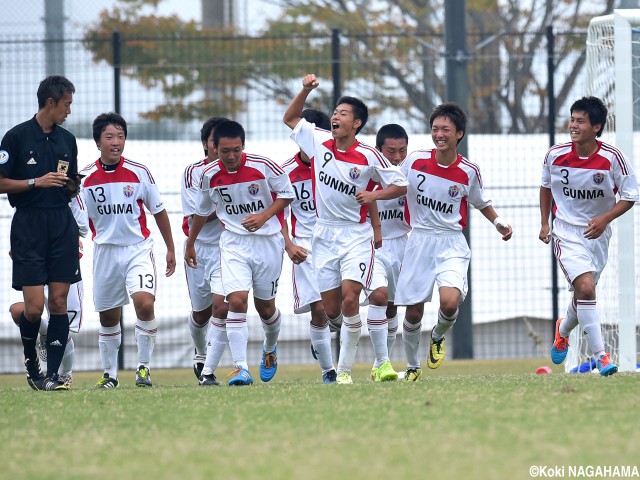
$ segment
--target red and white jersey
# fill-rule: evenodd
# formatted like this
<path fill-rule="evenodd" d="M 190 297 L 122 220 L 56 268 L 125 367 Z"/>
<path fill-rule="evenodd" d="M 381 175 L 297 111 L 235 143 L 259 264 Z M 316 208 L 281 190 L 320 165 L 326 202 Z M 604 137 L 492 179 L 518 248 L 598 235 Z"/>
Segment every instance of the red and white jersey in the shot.
<path fill-rule="evenodd" d="M 207 166 L 212 164 L 205 159 L 187 166 L 184 172 L 181 187 L 181 195 L 183 214 L 183 221 L 182 228 L 185 235 L 188 236 L 193 222 L 192 216 L 196 213 L 196 202 L 201 183 L 202 175 Z M 217 218 L 206 223 L 198 235 L 197 240 L 211 244 L 218 244 L 220 236 L 223 230 L 221 222 Z"/>
<path fill-rule="evenodd" d="M 342 225 L 346 223 L 362 223 L 366 221 L 368 206 L 359 205 L 355 197 L 358 191 L 367 190 L 371 191 L 378 182 L 386 187 L 390 185 L 407 186 L 407 181 L 398 168 L 394 166 L 376 149 L 357 141 L 345 151 L 338 150 L 331 132 L 317 128 L 303 118 L 298 123 L 291 133 L 291 137 L 312 160 L 314 196 L 318 218 L 326 225 Z"/>
<path fill-rule="evenodd" d="M 272 235 L 280 232 L 284 223 L 284 212 L 282 211 L 270 219 L 256 232 L 249 232 L 242 225 L 242 221 L 249 215 L 263 212 L 271 206 L 276 198 L 291 199 L 295 198 L 288 176 L 280 166 L 268 158 L 252 154 L 243 153 L 240 165 L 235 173 L 227 171 L 222 162 L 218 160 L 211 163 L 203 172 L 201 186 L 196 203 L 196 214 L 206 217 L 215 211 L 223 227 L 231 232 L 242 235 Z"/>
<path fill-rule="evenodd" d="M 311 238 L 316 221 L 316 212 L 315 201 L 313 197 L 312 172 L 311 166 L 303 162 L 298 152 L 295 156 L 285 162 L 282 166 L 283 170 L 288 174 L 291 183 L 295 194 L 295 198 L 285 211 L 291 218 L 291 236 L 298 238 Z"/>
<path fill-rule="evenodd" d="M 407 157 L 401 166 L 401 170 L 407 177 L 409 181 L 405 211 L 407 220 L 413 228 L 429 230 L 462 231 L 467 224 L 468 204 L 472 205 L 479 210 L 491 205 L 491 200 L 485 197 L 482 180 L 479 167 L 460 155 L 450 166 L 442 166 L 436 162 L 436 149 L 414 151 Z"/>
<path fill-rule="evenodd" d="M 573 226 L 587 226 L 590 220 L 610 210 L 616 204 L 616 193 L 623 200 L 637 202 L 639 197 L 637 180 L 631 164 L 623 153 L 614 147 L 603 142 L 598 142 L 599 149 L 587 158 L 579 157 L 572 142 L 553 146 L 547 153 L 543 164 L 542 175 L 542 187 L 551 189 L 555 204 L 554 208 L 556 217 Z"/>
<path fill-rule="evenodd" d="M 79 229 L 79 235 L 85 238 L 89 231 L 89 222 L 84 195 L 84 192 L 81 190 L 75 197 L 70 200 L 69 204 L 73 215 Z"/>
<path fill-rule="evenodd" d="M 377 201 L 377 205 L 380 219 L 382 236 L 383 240 L 388 239 L 398 238 L 406 234 L 411 231 L 411 227 L 405 219 L 405 212 L 406 196 L 401 197 L 388 200 L 381 200 Z"/>
<path fill-rule="evenodd" d="M 157 187 L 149 170 L 143 165 L 122 157 L 115 170 L 106 171 L 98 160 L 84 168 L 81 173 L 85 175 L 83 186 L 93 241 L 97 244 L 107 244 L 125 246 L 136 244 L 150 236 L 144 206 L 153 216 L 165 209 Z"/>

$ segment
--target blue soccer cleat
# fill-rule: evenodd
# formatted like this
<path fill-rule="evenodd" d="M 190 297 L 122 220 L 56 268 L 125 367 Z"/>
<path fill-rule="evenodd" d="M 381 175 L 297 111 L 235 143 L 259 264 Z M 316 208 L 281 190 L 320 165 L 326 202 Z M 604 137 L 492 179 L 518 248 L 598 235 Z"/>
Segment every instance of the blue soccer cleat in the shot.
<path fill-rule="evenodd" d="M 240 366 L 236 366 L 236 369 L 230 373 L 227 377 L 231 377 L 228 383 L 231 386 L 244 386 L 253 384 L 253 378 L 248 370 Z"/>
<path fill-rule="evenodd" d="M 561 322 L 564 319 L 560 318 L 556 321 L 555 336 L 553 344 L 551 348 L 551 359 L 554 364 L 562 364 L 566 357 L 568 352 L 569 344 L 568 338 L 561 336 L 559 330 Z"/>
<path fill-rule="evenodd" d="M 260 375 L 260 379 L 264 382 L 268 382 L 275 376 L 277 369 L 277 349 L 274 349 L 274 351 L 268 353 L 263 350 L 262 358 L 259 369 Z"/>
<path fill-rule="evenodd" d="M 608 376 L 617 373 L 618 369 L 617 365 L 611 361 L 609 353 L 605 353 L 598 358 L 597 363 L 597 367 L 599 371 L 602 376 Z"/>
<path fill-rule="evenodd" d="M 323 374 L 322 379 L 323 377 L 323 383 L 326 384 L 330 384 L 337 383 L 337 374 L 335 370 L 331 369 Z"/>

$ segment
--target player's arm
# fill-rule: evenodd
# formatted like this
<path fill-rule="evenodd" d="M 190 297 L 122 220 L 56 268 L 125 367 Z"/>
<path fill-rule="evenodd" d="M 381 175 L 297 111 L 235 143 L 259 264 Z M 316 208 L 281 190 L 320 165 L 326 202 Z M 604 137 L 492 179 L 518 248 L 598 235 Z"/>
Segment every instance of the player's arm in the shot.
<path fill-rule="evenodd" d="M 553 202 L 553 196 L 550 188 L 540 187 L 539 199 L 541 219 L 541 228 L 539 234 L 539 239 L 547 244 L 551 242 L 551 231 L 549 222 L 550 220 L 551 210 Z"/>
<path fill-rule="evenodd" d="M 271 206 L 261 213 L 252 214 L 244 218 L 241 225 L 250 232 L 254 232 L 260 229 L 268 220 L 282 211 L 293 201 L 293 198 L 276 198 Z"/>
<path fill-rule="evenodd" d="M 195 214 L 192 216 L 193 220 L 189 232 L 185 247 L 185 251 L 184 260 L 190 268 L 198 269 L 195 247 L 195 241 L 207 221 L 208 217 Z"/>
<path fill-rule="evenodd" d="M 359 204 L 363 205 L 366 204 L 371 204 L 376 201 L 381 200 L 387 200 L 400 197 L 406 194 L 408 187 L 391 184 L 385 188 L 368 191 L 364 190 L 356 193 L 355 197 Z"/>
<path fill-rule="evenodd" d="M 68 178 L 66 174 L 54 172 L 50 172 L 43 176 L 35 178 L 35 183 L 33 187 L 30 187 L 27 179 L 21 180 L 11 179 L 0 174 L 0 193 L 13 194 L 27 191 L 32 188 L 41 188 L 62 187 L 66 185 Z"/>
<path fill-rule="evenodd" d="M 614 206 L 613 208 L 603 214 L 593 218 L 588 222 L 588 226 L 584 233 L 584 237 L 588 239 L 595 239 L 600 237 L 610 223 L 628 211 L 633 207 L 635 202 L 624 200 L 619 200 Z"/>
<path fill-rule="evenodd" d="M 369 204 L 369 215 L 374 234 L 374 245 L 376 249 L 381 247 L 383 242 L 382 236 L 381 223 L 376 201 Z"/>
<path fill-rule="evenodd" d="M 281 232 L 283 236 L 285 243 L 285 250 L 292 262 L 298 264 L 305 261 L 309 253 L 304 248 L 294 244 L 290 238 L 288 226 L 288 222 L 285 220 L 282 227 Z"/>
<path fill-rule="evenodd" d="M 167 248 L 166 261 L 167 265 L 165 274 L 167 277 L 172 275 L 175 271 L 176 266 L 175 249 L 171 229 L 169 218 L 166 209 L 163 210 L 153 215 Z"/>
<path fill-rule="evenodd" d="M 487 206 L 481 209 L 480 211 L 489 221 L 493 223 L 497 230 L 502 236 L 502 240 L 507 241 L 512 237 L 512 227 L 504 220 L 500 218 L 491 205 L 487 205 Z"/>
<path fill-rule="evenodd" d="M 301 118 L 306 99 L 312 90 L 318 87 L 319 83 L 316 78 L 315 74 L 307 74 L 302 80 L 302 88 L 290 103 L 285 112 L 283 119 L 284 123 L 292 129 L 295 128 Z"/>

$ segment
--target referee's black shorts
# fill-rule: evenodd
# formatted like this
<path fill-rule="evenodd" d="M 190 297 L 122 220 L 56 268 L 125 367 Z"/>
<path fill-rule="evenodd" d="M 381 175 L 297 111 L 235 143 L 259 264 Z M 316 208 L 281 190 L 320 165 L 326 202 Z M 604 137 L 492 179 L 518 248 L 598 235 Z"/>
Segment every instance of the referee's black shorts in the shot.
<path fill-rule="evenodd" d="M 70 208 L 67 206 L 58 208 L 18 208 L 13 217 L 10 236 L 13 267 L 12 288 L 19 290 L 24 286 L 44 285 L 52 282 L 75 283 L 81 280 L 78 245 L 79 239 L 79 230 Z"/>

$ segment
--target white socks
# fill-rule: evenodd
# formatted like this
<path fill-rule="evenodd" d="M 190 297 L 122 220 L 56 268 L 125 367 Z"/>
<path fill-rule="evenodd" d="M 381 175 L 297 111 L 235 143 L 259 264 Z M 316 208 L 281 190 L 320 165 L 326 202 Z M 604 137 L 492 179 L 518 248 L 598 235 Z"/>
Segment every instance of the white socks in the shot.
<path fill-rule="evenodd" d="M 189 313 L 188 321 L 189 331 L 193 340 L 195 348 L 197 354 L 203 355 L 206 354 L 207 348 L 207 335 L 209 322 L 207 321 L 204 325 L 200 325 L 196 323 L 193 317 L 193 312 Z"/>
<path fill-rule="evenodd" d="M 232 359 L 235 365 L 248 369 L 247 357 L 248 329 L 246 318 L 246 313 L 229 312 L 227 316 L 226 325 L 227 336 L 231 353 Z"/>
<path fill-rule="evenodd" d="M 597 358 L 604 353 L 604 345 L 602 337 L 601 327 L 596 309 L 596 300 L 577 300 L 577 316 L 580 324 L 583 330 L 591 351 L 593 355 Z"/>
<path fill-rule="evenodd" d="M 431 334 L 433 340 L 437 342 L 441 340 L 444 336 L 447 331 L 452 327 L 458 317 L 459 311 L 457 308 L 456 311 L 451 317 L 446 317 L 440 309 L 438 311 L 438 318 L 437 323 L 434 328 Z"/>
<path fill-rule="evenodd" d="M 362 324 L 359 313 L 352 317 L 344 317 L 341 329 L 341 334 L 342 344 L 339 357 L 337 373 L 341 373 L 343 372 L 350 373 L 356 355 L 358 343 L 361 333 Z"/>
<path fill-rule="evenodd" d="M 261 318 L 263 328 L 265 335 L 265 339 L 263 345 L 265 352 L 270 353 L 276 349 L 278 337 L 279 337 L 281 322 L 281 315 L 280 311 L 277 307 L 275 312 L 270 318 L 266 320 Z"/>
<path fill-rule="evenodd" d="M 135 336 L 138 349 L 138 365 L 141 366 L 149 367 L 152 354 L 154 349 L 157 331 L 157 321 L 155 318 L 149 321 L 143 321 L 139 319 L 136 320 L 135 331 Z"/>
<path fill-rule="evenodd" d="M 118 374 L 118 353 L 121 343 L 121 332 L 119 324 L 113 327 L 105 327 L 101 325 L 99 329 L 99 347 L 102 366 L 105 372 L 108 373 L 110 378 L 116 379 Z"/>
<path fill-rule="evenodd" d="M 227 333 L 225 325 L 225 320 L 218 319 L 212 317 L 207 335 L 207 344 L 205 364 L 203 370 L 203 374 L 213 374 L 218 366 L 227 344 Z"/>
<path fill-rule="evenodd" d="M 387 343 L 388 331 L 388 325 L 386 315 L 386 307 L 371 305 L 368 306 L 367 325 L 369 331 L 370 337 L 374 352 L 375 358 L 373 366 L 374 368 L 378 368 L 381 364 L 389 360 Z"/>
<path fill-rule="evenodd" d="M 406 355 L 408 368 L 420 368 L 419 347 L 422 326 L 421 322 L 414 324 L 409 323 L 405 318 L 403 324 L 403 330 L 402 337 Z"/>
<path fill-rule="evenodd" d="M 334 369 L 331 348 L 331 336 L 328 324 L 323 327 L 320 327 L 310 324 L 310 339 L 320 365 L 323 374 L 333 369 Z"/>

